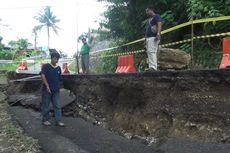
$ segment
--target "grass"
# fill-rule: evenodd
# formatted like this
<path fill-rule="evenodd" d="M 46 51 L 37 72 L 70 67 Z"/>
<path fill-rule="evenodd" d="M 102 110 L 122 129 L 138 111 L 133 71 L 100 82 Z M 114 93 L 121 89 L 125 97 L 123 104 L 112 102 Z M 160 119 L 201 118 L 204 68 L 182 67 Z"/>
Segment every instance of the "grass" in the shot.
<path fill-rule="evenodd" d="M 44 62 L 50 62 L 50 59 L 49 58 L 43 59 L 45 58 L 38 58 L 40 59 L 35 59 L 35 64 L 41 63 Z"/>
<path fill-rule="evenodd" d="M 3 84 L 7 84 L 7 77 L 5 75 L 1 75 L 0 73 L 0 85 Z"/>
<path fill-rule="evenodd" d="M 2 70 L 13 71 L 17 69 L 18 65 L 17 63 L 11 63 L 7 64 L 0 64 L 0 70 Z"/>
<path fill-rule="evenodd" d="M 0 127 L 1 131 L 0 148 L 0 152 L 4 152 L 21 153 L 35 153 L 39 152 L 39 148 L 38 141 L 24 134 L 22 129 L 16 125 L 12 121 L 11 116 L 7 110 L 8 106 L 9 107 L 7 103 L 4 101 L 2 102 L 0 102 Z"/>
<path fill-rule="evenodd" d="M 0 96 L 0 152 L 19 153 L 36 153 L 40 152 L 40 148 L 38 144 L 38 141 L 26 135 L 25 134 L 23 131 L 21 127 L 19 127 L 14 121 L 13 123 L 11 115 L 8 111 L 9 106 L 7 102 L 4 100 L 3 99 L 4 95 L 0 94 L 1 98 Z M 1 90 L 3 90 L 1 86 L 1 85 L 6 84 L 5 79 L 6 81 L 6 76 L 2 75 L 0 75 L 0 90 Z M 1 94 L 2 92 L 0 91 L 0 92 Z"/>
<path fill-rule="evenodd" d="M 76 60 L 74 59 L 73 61 L 68 67 L 71 72 L 76 72 Z"/>
<path fill-rule="evenodd" d="M 0 64 L 0 71 L 3 70 L 10 71 L 14 71 L 18 68 L 19 64 L 19 61 L 14 61 L 14 63 Z M 43 62 L 47 62 L 51 59 L 37 59 L 36 58 L 35 63 L 36 64 Z M 35 65 L 32 63 L 28 63 L 28 67 Z"/>

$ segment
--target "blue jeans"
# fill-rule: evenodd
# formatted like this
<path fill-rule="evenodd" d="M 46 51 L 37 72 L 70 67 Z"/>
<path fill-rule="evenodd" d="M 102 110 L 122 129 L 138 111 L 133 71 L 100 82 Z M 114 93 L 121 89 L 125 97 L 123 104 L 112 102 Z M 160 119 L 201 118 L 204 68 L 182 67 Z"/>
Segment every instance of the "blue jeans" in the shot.
<path fill-rule="evenodd" d="M 44 122 L 49 120 L 49 106 L 50 102 L 52 102 L 54 111 L 55 118 L 56 124 L 60 122 L 61 120 L 62 113 L 61 110 L 60 100 L 60 96 L 59 92 L 51 93 L 51 94 L 46 90 L 42 90 L 42 102 L 41 106 L 42 112 L 42 121 Z"/>

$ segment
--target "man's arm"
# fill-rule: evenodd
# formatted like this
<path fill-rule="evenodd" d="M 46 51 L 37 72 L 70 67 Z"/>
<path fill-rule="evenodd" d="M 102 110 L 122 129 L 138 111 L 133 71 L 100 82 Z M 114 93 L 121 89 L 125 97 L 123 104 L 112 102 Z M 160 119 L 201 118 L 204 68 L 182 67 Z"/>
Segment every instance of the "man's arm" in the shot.
<path fill-rule="evenodd" d="M 162 22 L 157 22 L 157 32 L 156 41 L 157 41 L 161 39 L 161 34 L 162 26 Z"/>
<path fill-rule="evenodd" d="M 64 79 L 61 73 L 59 75 L 59 82 L 60 88 L 64 88 Z M 62 72 L 61 69 L 60 65 L 59 67 L 59 71 Z"/>
<path fill-rule="evenodd" d="M 158 26 L 157 30 L 157 34 L 161 34 L 162 26 L 162 22 L 157 22 L 157 28 Z"/>
<path fill-rule="evenodd" d="M 94 44 L 94 38 L 92 37 L 88 38 L 90 39 L 87 44 L 88 44 L 89 48 L 92 48 Z"/>
<path fill-rule="evenodd" d="M 51 92 L 51 90 L 50 90 L 48 82 L 44 74 L 41 74 L 41 78 L 46 87 L 47 90 L 50 94 Z"/>

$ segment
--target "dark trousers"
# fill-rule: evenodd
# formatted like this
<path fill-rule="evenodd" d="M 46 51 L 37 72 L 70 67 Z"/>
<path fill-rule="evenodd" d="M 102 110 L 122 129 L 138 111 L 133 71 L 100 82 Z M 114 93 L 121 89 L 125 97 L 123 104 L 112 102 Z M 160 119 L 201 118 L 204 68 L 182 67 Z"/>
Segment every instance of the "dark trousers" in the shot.
<path fill-rule="evenodd" d="M 86 55 L 81 55 L 81 62 L 82 70 L 84 74 L 88 74 L 89 72 L 89 54 L 84 54 Z"/>

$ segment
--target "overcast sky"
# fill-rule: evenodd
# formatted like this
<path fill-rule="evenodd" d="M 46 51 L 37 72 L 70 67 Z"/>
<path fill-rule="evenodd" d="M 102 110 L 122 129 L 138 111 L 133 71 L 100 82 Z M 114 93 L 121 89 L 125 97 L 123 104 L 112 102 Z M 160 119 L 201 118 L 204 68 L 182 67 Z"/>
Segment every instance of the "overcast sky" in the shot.
<path fill-rule="evenodd" d="M 60 28 L 58 36 L 51 32 L 51 40 L 50 44 L 51 48 L 54 48 L 65 51 L 68 55 L 72 55 L 77 49 L 77 36 L 84 32 L 88 32 L 88 28 L 98 28 L 99 26 L 98 22 L 95 22 L 102 18 L 101 15 L 106 9 L 106 4 L 95 0 L 0 0 L 0 19 L 2 19 L 1 24 L 6 24 L 10 26 L 6 27 L 0 26 L 0 35 L 3 36 L 3 43 L 7 44 L 11 40 L 16 40 L 19 38 L 27 38 L 32 43 L 34 43 L 34 38 L 32 34 L 32 30 L 34 26 L 39 24 L 33 17 L 41 10 L 46 6 L 51 6 L 52 11 L 57 17 L 61 21 L 57 24 Z M 45 28 L 38 35 L 38 46 L 47 46 L 47 34 Z"/>

